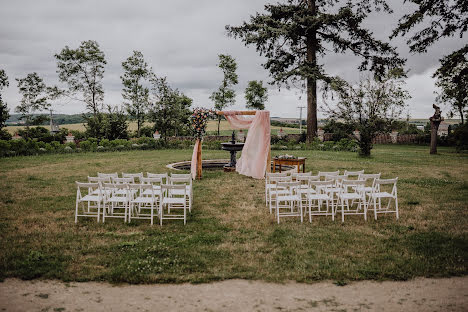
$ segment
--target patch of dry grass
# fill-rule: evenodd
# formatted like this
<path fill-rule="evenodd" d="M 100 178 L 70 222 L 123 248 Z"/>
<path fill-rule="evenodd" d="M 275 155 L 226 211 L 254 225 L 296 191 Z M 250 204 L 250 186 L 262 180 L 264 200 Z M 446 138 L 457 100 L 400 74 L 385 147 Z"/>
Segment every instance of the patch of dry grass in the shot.
<path fill-rule="evenodd" d="M 201 282 L 232 278 L 262 279 L 272 281 L 294 280 L 307 282 L 326 279 L 345 280 L 368 279 L 405 279 L 417 276 L 443 276 L 467 274 L 467 248 L 468 156 L 442 148 L 440 155 L 429 156 L 427 148 L 411 146 L 376 146 L 370 159 L 359 158 L 355 153 L 311 151 L 285 151 L 291 154 L 307 157 L 307 170 L 349 170 L 364 169 L 368 172 L 381 172 L 384 178 L 399 177 L 398 187 L 401 217 L 398 221 L 391 215 L 366 222 L 359 216 L 347 216 L 344 225 L 327 217 L 316 217 L 311 224 L 291 218 L 278 225 L 264 204 L 264 182 L 233 173 L 205 171 L 203 180 L 194 182 L 194 207 L 186 227 L 177 221 L 151 227 L 148 222 L 140 220 L 127 225 L 118 219 L 99 224 L 93 219 L 81 219 L 74 225 L 75 180 L 82 181 L 98 172 L 167 172 L 165 165 L 172 162 L 190 159 L 191 150 L 130 151 L 124 152 L 33 156 L 0 159 L 0 238 L 0 277 L 55 278 L 66 280 L 105 280 L 119 282 Z M 203 151 L 204 159 L 226 158 L 224 151 Z"/>

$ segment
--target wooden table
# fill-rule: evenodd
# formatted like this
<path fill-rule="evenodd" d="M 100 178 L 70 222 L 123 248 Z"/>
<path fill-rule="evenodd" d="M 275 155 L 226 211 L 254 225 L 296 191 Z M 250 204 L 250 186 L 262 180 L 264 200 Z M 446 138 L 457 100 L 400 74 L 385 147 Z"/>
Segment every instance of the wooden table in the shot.
<path fill-rule="evenodd" d="M 304 157 L 300 157 L 296 159 L 282 159 L 274 158 L 273 161 L 273 172 L 275 172 L 277 163 L 279 166 L 279 171 L 281 174 L 281 166 L 284 165 L 292 165 L 297 166 L 297 171 L 299 174 L 300 170 L 300 165 L 302 165 L 303 172 L 305 172 L 305 162 L 306 158 Z"/>

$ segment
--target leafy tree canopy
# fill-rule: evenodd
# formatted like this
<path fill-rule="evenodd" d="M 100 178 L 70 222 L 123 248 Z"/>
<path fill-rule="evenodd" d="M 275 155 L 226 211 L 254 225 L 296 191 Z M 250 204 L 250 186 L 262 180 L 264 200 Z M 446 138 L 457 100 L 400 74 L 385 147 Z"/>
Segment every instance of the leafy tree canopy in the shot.
<path fill-rule="evenodd" d="M 237 68 L 237 64 L 235 60 L 232 56 L 228 55 L 220 54 L 219 59 L 218 67 L 222 70 L 223 74 L 223 79 L 220 86 L 217 91 L 214 91 L 210 97 L 214 104 L 216 110 L 222 110 L 231 105 L 235 104 L 235 91 L 232 87 L 238 83 L 238 76 L 236 73 Z M 221 118 L 222 116 L 218 115 L 218 136 Z"/>
<path fill-rule="evenodd" d="M 69 96 L 77 93 L 81 93 L 82 97 L 78 99 L 86 104 L 87 109 L 96 116 L 100 111 L 104 97 L 104 90 L 102 85 L 102 81 L 104 73 L 104 66 L 107 64 L 104 53 L 100 50 L 99 44 L 95 41 L 90 40 L 88 41 L 83 41 L 79 47 L 74 50 L 67 46 L 58 54 L 54 54 L 57 61 L 58 72 L 60 81 L 68 85 L 68 91 L 61 93 Z"/>
<path fill-rule="evenodd" d="M 267 89 L 266 87 L 263 87 L 263 82 L 254 80 L 249 82 L 245 92 L 246 105 L 248 109 L 263 110 L 265 109 L 265 104 L 268 98 Z"/>
<path fill-rule="evenodd" d="M 411 52 L 419 52 L 417 53 L 427 52 L 427 48 L 443 37 L 450 37 L 457 34 L 461 39 L 468 28 L 468 1 L 464 0 L 405 0 L 405 2 L 410 2 L 415 4 L 419 7 L 413 12 L 405 15 L 400 19 L 397 28 L 392 32 L 392 37 L 408 34 L 416 25 L 427 22 L 427 26 L 416 32 L 409 38 L 407 42 L 410 48 Z"/>
<path fill-rule="evenodd" d="M 403 66 L 404 60 L 398 57 L 396 50 L 387 43 L 375 39 L 371 31 L 364 27 L 363 22 L 372 10 L 392 12 L 384 0 L 341 1 L 337 0 L 288 0 L 281 3 L 265 5 L 265 13 L 258 13 L 250 18 L 250 22 L 245 22 L 240 26 L 226 26 L 228 35 L 239 38 L 247 45 L 254 45 L 259 53 L 268 59 L 262 66 L 268 70 L 274 82 L 279 86 L 299 83 L 303 86 L 307 85 L 307 100 L 308 104 L 307 125 L 307 136 L 309 141 L 315 136 L 317 128 L 317 99 L 316 95 L 317 81 L 321 81 L 328 85 L 333 79 L 326 71 L 325 67 L 316 59 L 331 53 L 341 53 L 350 52 L 362 59 L 359 69 L 372 71 L 378 76 L 384 76 L 387 69 Z"/>
<path fill-rule="evenodd" d="M 155 124 L 155 130 L 159 131 L 165 140 L 171 135 L 180 135 L 187 134 L 188 128 L 189 118 L 191 114 L 190 107 L 192 103 L 192 100 L 178 90 L 170 87 L 165 77 L 161 78 L 152 75 L 151 82 L 152 106 L 149 113 L 150 118 Z"/>
<path fill-rule="evenodd" d="M 140 129 L 145 119 L 145 115 L 148 107 L 149 93 L 149 88 L 143 84 L 149 76 L 151 71 L 145 61 L 142 53 L 138 51 L 133 51 L 133 55 L 127 58 L 126 61 L 122 62 L 122 66 L 124 70 L 124 73 L 121 77 L 122 83 L 124 87 L 122 93 L 123 98 L 126 100 L 125 105 L 129 114 L 137 120 L 137 136 L 140 137 Z"/>
<path fill-rule="evenodd" d="M 436 84 L 441 90 L 441 93 L 438 95 L 437 100 L 442 103 L 449 103 L 452 107 L 451 116 L 456 112 L 460 114 L 462 125 L 464 122 L 464 116 L 467 112 L 466 110 L 468 106 L 468 44 L 461 49 L 450 54 L 440 60 L 441 65 L 434 74 L 433 77 L 437 79 Z"/>
<path fill-rule="evenodd" d="M 22 115 L 21 119 L 25 120 L 27 126 L 34 124 L 40 124 L 44 120 L 44 116 L 34 116 L 34 112 L 46 110 L 51 106 L 48 100 L 47 88 L 41 77 L 35 72 L 28 74 L 25 78 L 19 79 L 15 79 L 18 83 L 19 92 L 23 95 L 19 105 L 16 108 L 16 112 Z"/>
<path fill-rule="evenodd" d="M 409 93 L 403 89 L 404 82 L 401 78 L 403 73 L 397 71 L 393 71 L 388 73 L 386 77 L 376 80 L 368 78 L 360 82 L 359 86 L 354 86 L 342 80 L 336 80 L 332 85 L 332 89 L 337 95 L 337 102 L 334 107 L 328 106 L 327 113 L 331 119 L 342 121 L 349 126 L 360 131 L 360 138 L 357 138 L 359 142 L 361 155 L 365 156 L 369 156 L 372 148 L 372 139 L 379 133 L 385 132 L 390 130 L 393 123 L 401 114 L 405 107 L 405 100 L 410 98 Z"/>

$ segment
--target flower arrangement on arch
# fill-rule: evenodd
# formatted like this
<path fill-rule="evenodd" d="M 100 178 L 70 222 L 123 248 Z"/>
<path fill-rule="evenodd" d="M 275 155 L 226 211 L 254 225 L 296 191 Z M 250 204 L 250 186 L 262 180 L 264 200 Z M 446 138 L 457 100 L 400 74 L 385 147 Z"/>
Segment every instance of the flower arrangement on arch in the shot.
<path fill-rule="evenodd" d="M 214 110 L 198 107 L 194 109 L 192 114 L 190 118 L 190 122 L 194 135 L 196 138 L 201 140 L 205 134 L 206 133 L 206 129 L 209 118 L 212 118 L 216 116 L 216 112 Z"/>

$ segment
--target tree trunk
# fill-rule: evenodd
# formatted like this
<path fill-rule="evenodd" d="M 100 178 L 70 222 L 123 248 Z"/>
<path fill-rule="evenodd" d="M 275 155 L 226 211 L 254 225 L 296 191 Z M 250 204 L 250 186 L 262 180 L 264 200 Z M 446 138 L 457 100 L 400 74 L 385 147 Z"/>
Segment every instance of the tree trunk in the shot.
<path fill-rule="evenodd" d="M 140 119 L 138 115 L 137 120 L 137 136 L 139 139 L 140 135 L 140 127 L 141 129 L 140 124 Z"/>
<path fill-rule="evenodd" d="M 430 150 L 430 154 L 437 154 L 437 134 L 439 126 L 441 122 L 442 121 L 438 120 L 435 121 L 431 119 L 431 135 Z"/>
<path fill-rule="evenodd" d="M 316 137 L 317 131 L 317 84 L 316 77 L 308 77 L 307 80 L 307 141 L 310 143 Z M 312 68 L 316 68 L 316 32 L 314 29 L 312 32 L 307 34 L 307 61 Z M 316 10 L 315 0 L 308 0 L 308 5 L 311 15 L 315 16 Z"/>
<path fill-rule="evenodd" d="M 462 126 L 464 124 L 463 109 L 460 105 L 459 107 L 459 111 L 461 118 L 461 122 Z"/>
<path fill-rule="evenodd" d="M 218 120 L 217 131 L 217 135 L 220 136 L 220 126 L 221 118 L 222 117 L 218 116 Z"/>

